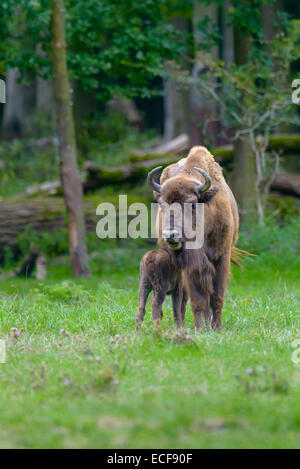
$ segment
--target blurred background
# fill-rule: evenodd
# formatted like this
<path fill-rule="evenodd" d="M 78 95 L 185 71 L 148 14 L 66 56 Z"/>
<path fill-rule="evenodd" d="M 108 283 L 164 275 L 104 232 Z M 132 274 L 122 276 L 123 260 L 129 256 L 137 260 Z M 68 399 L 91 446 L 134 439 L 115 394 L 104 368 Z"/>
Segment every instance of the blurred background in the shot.
<path fill-rule="evenodd" d="M 41 280 L 46 276 L 62 278 L 73 275 L 109 275 L 118 282 L 120 269 L 126 267 L 129 276 L 138 272 L 137 251 L 141 253 L 155 245 L 155 240 L 99 240 L 96 236 L 96 208 L 100 202 L 118 203 L 118 194 L 127 194 L 129 203 L 139 201 L 150 205 L 152 194 L 146 183 L 147 172 L 159 165 L 166 166 L 185 156 L 193 145 L 206 145 L 221 165 L 238 202 L 242 222 L 240 246 L 262 255 L 262 262 L 272 259 L 280 267 L 280 251 L 294 263 L 299 237 L 298 219 L 300 202 L 300 157 L 299 106 L 292 102 L 293 80 L 300 76 L 299 46 L 300 24 L 299 3 L 295 0 L 217 0 L 213 1 L 185 0 L 156 0 L 74 1 L 19 0 L 2 2 L 0 14 L 0 76 L 6 83 L 6 103 L 0 105 L 0 269 L 2 278 L 37 275 Z M 74 256 L 69 259 L 70 219 L 74 216 L 79 227 L 84 213 L 85 229 L 77 227 L 83 252 L 89 252 L 89 262 L 83 254 L 81 269 L 76 271 Z M 70 173 L 61 184 L 60 171 L 67 161 L 72 161 Z M 66 147 L 70 144 L 72 160 L 67 160 Z M 72 199 L 80 210 L 72 215 Z M 71 125 L 56 124 L 56 117 Z M 84 195 L 77 193 L 81 183 Z"/>

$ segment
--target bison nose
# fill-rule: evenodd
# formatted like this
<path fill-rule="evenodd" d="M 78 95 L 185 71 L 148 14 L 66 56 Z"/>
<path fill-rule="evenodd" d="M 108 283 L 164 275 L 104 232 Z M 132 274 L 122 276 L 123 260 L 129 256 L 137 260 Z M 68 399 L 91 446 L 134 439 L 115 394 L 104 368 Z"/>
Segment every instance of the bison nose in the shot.
<path fill-rule="evenodd" d="M 164 230 L 162 234 L 165 241 L 178 241 L 179 239 L 179 234 L 177 230 Z"/>

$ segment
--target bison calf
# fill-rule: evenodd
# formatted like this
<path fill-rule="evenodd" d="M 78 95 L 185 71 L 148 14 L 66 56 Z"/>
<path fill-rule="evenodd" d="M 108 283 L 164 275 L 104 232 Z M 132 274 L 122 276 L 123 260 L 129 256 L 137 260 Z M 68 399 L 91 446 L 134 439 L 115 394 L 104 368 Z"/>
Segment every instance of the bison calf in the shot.
<path fill-rule="evenodd" d="M 143 320 L 145 315 L 145 307 L 149 293 L 153 290 L 152 307 L 152 316 L 155 322 L 159 323 L 162 317 L 162 307 L 166 294 L 171 294 L 172 298 L 174 319 L 176 326 L 179 327 L 183 325 L 184 320 L 187 297 L 183 284 L 181 272 L 171 261 L 171 258 L 166 250 L 160 249 L 147 252 L 143 257 L 140 264 L 139 305 L 136 316 L 136 330 L 138 330 L 140 324 Z"/>

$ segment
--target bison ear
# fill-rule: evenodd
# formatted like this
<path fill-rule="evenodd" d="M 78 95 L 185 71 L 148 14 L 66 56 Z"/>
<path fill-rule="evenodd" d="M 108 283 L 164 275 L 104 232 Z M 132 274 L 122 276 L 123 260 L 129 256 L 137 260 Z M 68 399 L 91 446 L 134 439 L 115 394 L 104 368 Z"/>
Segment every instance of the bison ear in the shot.
<path fill-rule="evenodd" d="M 219 190 L 219 188 L 215 186 L 212 186 L 210 189 L 205 192 L 199 194 L 198 201 L 200 203 L 209 203 L 218 192 Z"/>

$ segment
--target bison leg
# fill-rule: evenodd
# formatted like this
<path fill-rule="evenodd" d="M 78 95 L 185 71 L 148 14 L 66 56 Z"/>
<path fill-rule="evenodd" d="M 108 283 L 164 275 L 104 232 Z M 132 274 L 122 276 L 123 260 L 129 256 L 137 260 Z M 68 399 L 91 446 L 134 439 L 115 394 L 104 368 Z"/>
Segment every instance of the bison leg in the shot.
<path fill-rule="evenodd" d="M 204 314 L 206 318 L 206 312 L 208 308 L 208 302 L 206 296 L 200 294 L 200 293 L 196 292 L 195 293 L 191 293 L 191 304 L 194 317 L 195 332 L 196 331 L 200 330 L 199 329 L 203 330 L 203 327 L 202 316 Z"/>
<path fill-rule="evenodd" d="M 159 325 L 163 315 L 162 312 L 162 305 L 164 301 L 166 293 L 167 292 L 165 292 L 161 290 L 154 290 L 153 292 L 152 305 L 152 315 L 153 319 L 157 325 Z"/>
<path fill-rule="evenodd" d="M 138 331 L 140 323 L 144 320 L 144 318 L 146 310 L 145 310 L 147 299 L 152 288 L 152 286 L 150 282 L 144 274 L 142 274 L 141 277 L 139 289 L 139 306 L 136 315 L 136 331 Z"/>
<path fill-rule="evenodd" d="M 183 290 L 178 284 L 172 292 L 172 296 L 173 312 L 174 320 L 176 327 L 182 327 L 183 324 L 182 319 L 182 310 L 183 294 Z"/>
<path fill-rule="evenodd" d="M 230 266 L 230 259 L 226 257 L 220 259 L 215 266 L 216 270 L 216 274 L 213 283 L 213 293 L 211 296 L 211 305 L 213 316 L 212 327 L 215 329 L 222 329 L 222 312 L 225 292 L 229 276 Z"/>
<path fill-rule="evenodd" d="M 204 315 L 207 327 L 211 327 L 211 316 L 209 300 L 209 296 L 208 292 L 202 292 L 200 285 L 193 283 L 190 290 L 190 297 L 192 310 L 194 317 L 195 331 L 202 330 L 204 329 L 202 321 L 203 314 Z"/>
<path fill-rule="evenodd" d="M 209 296 L 208 298 L 207 296 L 206 303 L 206 308 L 204 312 L 206 324 L 207 329 L 212 327 L 212 320 L 213 322 L 212 314 L 210 308 Z"/>
<path fill-rule="evenodd" d="M 184 326 L 185 316 L 186 310 L 186 306 L 188 298 L 187 290 L 183 289 L 182 301 L 181 308 L 181 314 L 182 326 Z"/>

